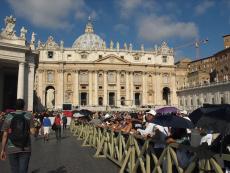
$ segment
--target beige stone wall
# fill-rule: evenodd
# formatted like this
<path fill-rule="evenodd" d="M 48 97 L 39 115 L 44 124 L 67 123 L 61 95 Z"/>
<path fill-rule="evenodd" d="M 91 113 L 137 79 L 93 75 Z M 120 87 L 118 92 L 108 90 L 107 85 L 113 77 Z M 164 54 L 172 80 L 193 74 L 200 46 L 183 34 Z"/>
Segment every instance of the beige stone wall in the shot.
<path fill-rule="evenodd" d="M 55 90 L 55 108 L 61 108 L 63 103 L 70 103 L 75 106 L 81 105 L 80 95 L 83 92 L 87 93 L 87 106 L 98 106 L 98 101 L 99 97 L 103 97 L 103 106 L 109 105 L 109 94 L 110 92 L 114 93 L 114 105 L 120 107 L 121 105 L 121 98 L 125 97 L 125 106 L 133 106 L 135 103 L 135 93 L 140 93 L 140 105 L 163 105 L 167 103 L 163 100 L 163 88 L 168 87 L 170 92 L 169 96 L 170 102 L 167 104 L 176 105 L 177 103 L 176 88 L 176 76 L 173 56 L 169 54 L 167 62 L 162 62 L 162 55 L 157 55 L 153 52 L 144 52 L 139 60 L 135 60 L 133 57 L 134 52 L 117 52 L 109 50 L 107 51 L 78 51 L 70 49 L 67 49 L 63 51 L 57 50 L 40 49 L 40 62 L 36 74 L 39 78 L 36 84 L 38 97 L 41 98 L 41 102 L 45 107 L 46 101 L 46 91 L 47 87 L 53 87 Z M 52 82 L 48 81 L 48 72 L 52 72 L 54 80 Z M 53 51 L 53 58 L 48 58 L 47 55 L 49 51 Z M 86 60 L 80 56 L 84 53 L 88 54 Z M 82 74 L 86 75 L 81 79 Z M 100 80 L 99 75 L 103 75 Z M 102 54 L 102 58 L 98 57 Z"/>

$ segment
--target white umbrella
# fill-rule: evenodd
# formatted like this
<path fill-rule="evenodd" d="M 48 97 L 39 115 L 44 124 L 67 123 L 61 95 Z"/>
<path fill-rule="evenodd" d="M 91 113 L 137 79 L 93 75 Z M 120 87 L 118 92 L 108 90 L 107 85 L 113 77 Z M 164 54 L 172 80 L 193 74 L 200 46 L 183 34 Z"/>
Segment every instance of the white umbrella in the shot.
<path fill-rule="evenodd" d="M 86 115 L 83 115 L 79 113 L 75 113 L 74 112 L 73 117 L 77 118 L 85 116 Z"/>

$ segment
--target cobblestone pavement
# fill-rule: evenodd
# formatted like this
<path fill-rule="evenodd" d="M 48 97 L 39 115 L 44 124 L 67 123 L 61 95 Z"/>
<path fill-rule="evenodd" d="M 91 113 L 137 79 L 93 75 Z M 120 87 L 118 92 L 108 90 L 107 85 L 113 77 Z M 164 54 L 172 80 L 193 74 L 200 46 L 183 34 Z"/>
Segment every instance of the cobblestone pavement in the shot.
<path fill-rule="evenodd" d="M 103 158 L 98 159 L 93 157 L 96 150 L 92 148 L 88 147 L 81 147 L 82 141 L 78 141 L 75 137 L 71 136 L 67 131 L 67 135 L 63 135 L 61 142 L 57 143 L 54 134 L 52 134 L 48 143 L 44 143 L 42 138 L 39 138 L 35 141 L 33 138 L 32 153 L 29 168 L 29 173 L 115 173 L 119 172 L 119 169 L 114 163 L 107 159 Z M 0 161 L 0 173 L 10 173 L 9 164 L 8 160 L 4 161 Z"/>

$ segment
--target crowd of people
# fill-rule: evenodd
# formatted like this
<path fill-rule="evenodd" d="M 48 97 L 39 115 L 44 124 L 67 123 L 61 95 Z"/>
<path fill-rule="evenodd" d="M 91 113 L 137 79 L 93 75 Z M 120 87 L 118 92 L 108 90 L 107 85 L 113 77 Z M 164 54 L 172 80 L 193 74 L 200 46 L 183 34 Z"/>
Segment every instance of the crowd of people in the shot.
<path fill-rule="evenodd" d="M 150 139 L 154 141 L 153 146 L 154 151 L 157 157 L 159 157 L 167 144 L 174 143 L 178 143 L 195 147 L 197 147 L 201 145 L 206 146 L 210 149 L 215 152 L 219 152 L 221 149 L 223 153 L 229 153 L 230 136 L 228 135 L 223 137 L 222 135 L 218 134 L 214 134 L 213 131 L 196 128 L 192 129 L 180 128 L 176 128 L 168 126 L 162 126 L 153 122 L 155 118 L 160 115 L 153 109 L 147 111 L 131 112 L 92 112 L 89 114 L 83 115 L 78 112 L 74 114 L 77 116 L 73 116 L 73 119 L 78 122 L 85 123 L 97 126 L 97 127 L 109 129 L 116 132 L 121 132 L 125 134 L 131 134 L 135 135 L 144 139 Z M 43 136 L 44 142 L 48 142 L 51 129 L 55 131 L 57 142 L 61 142 L 61 133 L 65 131 L 67 124 L 67 117 L 61 112 L 52 112 L 46 111 L 39 113 L 25 113 L 28 115 L 30 123 L 30 128 L 33 128 L 34 130 L 32 134 L 37 138 L 39 136 Z M 192 155 L 188 152 L 184 150 L 177 150 L 178 161 L 181 167 L 185 168 L 190 163 Z M 9 128 L 9 123 L 7 126 L 9 115 L 13 115 L 15 113 L 5 112 L 0 112 L 0 128 L 3 132 Z M 189 120 L 187 111 L 179 111 L 177 112 L 170 113 L 170 116 L 178 116 Z M 225 167 L 227 171 L 229 168 L 229 163 L 225 162 Z M 3 150 L 0 158 L 4 160 L 5 155 Z M 30 147 L 28 147 L 28 152 L 30 152 Z M 4 134 L 7 135 L 4 132 L 3 137 L 4 140 Z"/>
<path fill-rule="evenodd" d="M 177 143 L 194 147 L 204 147 L 214 152 L 220 152 L 220 146 L 224 147 L 222 151 L 224 153 L 230 153 L 229 147 L 230 141 L 230 135 L 224 136 L 224 138 L 219 134 L 212 131 L 199 128 L 190 129 L 182 128 L 167 127 L 156 124 L 154 122 L 155 117 L 161 114 L 157 114 L 155 110 L 152 109 L 146 112 L 142 111 L 138 112 L 100 112 L 94 112 L 91 117 L 89 116 L 82 116 L 75 118 L 79 122 L 86 123 L 94 125 L 98 127 L 105 128 L 109 129 L 113 131 L 136 135 L 139 137 L 151 139 L 154 141 L 153 149 L 157 157 L 159 157 L 167 144 L 173 143 Z M 178 161 L 181 166 L 185 168 L 191 162 L 192 154 L 185 150 L 181 149 L 177 151 Z M 178 112 L 169 114 L 172 116 L 179 116 L 189 120 L 188 113 L 185 111 Z M 226 160 L 225 165 L 225 169 L 228 170 L 230 165 Z"/>
<path fill-rule="evenodd" d="M 34 137 L 36 138 L 40 136 L 42 136 L 44 137 L 44 141 L 48 141 L 49 139 L 49 135 L 52 129 L 53 130 L 54 130 L 56 134 L 56 137 L 57 141 L 60 141 L 61 137 L 61 132 L 66 130 L 67 124 L 67 117 L 61 112 L 47 111 L 43 111 L 45 112 L 37 113 L 31 113 L 31 114 L 33 118 L 33 123 L 35 130 L 35 132 Z M 11 113 L 12 112 L 0 112 L 0 128 L 1 130 L 2 128 L 2 126 L 7 115 Z M 4 133 L 0 130 L 0 138 L 1 140 L 2 133 Z M 51 122 L 51 117 L 53 117 L 53 122 Z"/>

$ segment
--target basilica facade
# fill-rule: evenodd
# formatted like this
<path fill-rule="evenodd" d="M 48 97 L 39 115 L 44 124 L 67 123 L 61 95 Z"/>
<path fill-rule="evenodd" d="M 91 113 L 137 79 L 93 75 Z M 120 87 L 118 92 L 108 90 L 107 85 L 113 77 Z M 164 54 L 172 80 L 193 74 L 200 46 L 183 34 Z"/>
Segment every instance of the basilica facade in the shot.
<path fill-rule="evenodd" d="M 120 43 L 111 41 L 108 45 L 103 39 L 96 35 L 90 19 L 86 25 L 84 33 L 77 38 L 71 47 L 65 47 L 63 40 L 58 44 L 52 36 L 48 37 L 47 41 L 43 43 L 38 41 L 37 51 L 39 51 L 39 62 L 35 74 L 34 84 L 35 96 L 34 95 L 35 110 L 39 110 L 43 108 L 53 109 L 54 108 L 62 108 L 63 104 L 70 104 L 77 107 L 78 106 L 104 107 L 108 106 L 121 107 L 137 107 L 151 105 L 177 105 L 176 86 L 176 71 L 174 63 L 174 57 L 173 50 L 168 47 L 166 42 L 163 42 L 162 45 L 151 50 L 146 50 L 142 44 L 139 50 L 134 50 L 132 44 L 124 43 L 121 47 Z"/>

